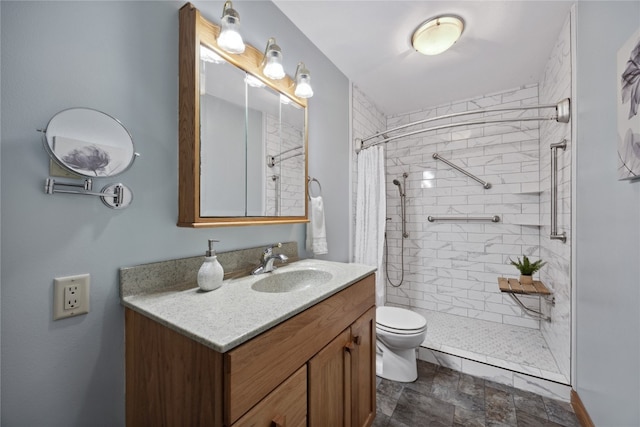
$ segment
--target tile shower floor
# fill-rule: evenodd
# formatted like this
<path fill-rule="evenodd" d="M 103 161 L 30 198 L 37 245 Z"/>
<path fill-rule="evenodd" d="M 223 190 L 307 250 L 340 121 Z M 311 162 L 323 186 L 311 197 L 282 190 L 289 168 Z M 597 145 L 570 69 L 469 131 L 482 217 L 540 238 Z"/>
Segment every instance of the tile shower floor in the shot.
<path fill-rule="evenodd" d="M 533 376 L 569 385 L 568 379 L 560 372 L 544 338 L 539 330 L 515 326 L 431 311 L 419 311 L 427 320 L 427 336 L 422 346 L 430 349 Z"/>
<path fill-rule="evenodd" d="M 538 427 L 567 426 L 571 427 L 580 425 L 571 407 L 568 403 L 555 400 L 462 373 L 423 361 L 418 361 L 418 379 L 412 383 L 400 383 L 377 378 L 377 414 L 372 427 L 404 427 L 443 426 L 458 427 L 487 426 Z"/>

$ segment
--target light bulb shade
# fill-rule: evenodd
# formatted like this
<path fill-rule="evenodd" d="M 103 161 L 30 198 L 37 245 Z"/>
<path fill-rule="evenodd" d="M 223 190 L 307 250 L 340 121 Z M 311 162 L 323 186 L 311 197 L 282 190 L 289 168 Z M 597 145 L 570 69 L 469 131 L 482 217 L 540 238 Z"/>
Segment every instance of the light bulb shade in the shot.
<path fill-rule="evenodd" d="M 309 98 L 313 96 L 313 90 L 310 83 L 311 79 L 309 70 L 305 67 L 303 63 L 299 63 L 296 72 L 295 78 L 296 82 L 295 95 L 301 98 Z"/>
<path fill-rule="evenodd" d="M 309 98 L 313 96 L 313 90 L 309 82 L 300 81 L 302 82 L 297 83 L 295 91 L 295 95 L 301 98 Z"/>
<path fill-rule="evenodd" d="M 423 23 L 416 29 L 412 36 L 411 42 L 413 47 L 419 52 L 426 55 L 436 55 L 448 50 L 458 40 L 462 33 L 464 28 L 464 23 L 461 18 L 454 16 L 439 16 Z"/>
<path fill-rule="evenodd" d="M 271 79 L 278 80 L 284 78 L 285 72 L 282 63 L 282 53 L 280 47 L 276 43 L 274 38 L 270 38 L 267 43 L 262 64 L 264 75 Z"/>
<path fill-rule="evenodd" d="M 220 48 L 230 53 L 235 54 L 243 53 L 245 49 L 245 45 L 239 31 L 240 23 L 239 15 L 232 7 L 231 1 L 227 0 L 224 5 L 223 12 L 221 19 L 221 31 L 218 37 L 217 42 Z"/>

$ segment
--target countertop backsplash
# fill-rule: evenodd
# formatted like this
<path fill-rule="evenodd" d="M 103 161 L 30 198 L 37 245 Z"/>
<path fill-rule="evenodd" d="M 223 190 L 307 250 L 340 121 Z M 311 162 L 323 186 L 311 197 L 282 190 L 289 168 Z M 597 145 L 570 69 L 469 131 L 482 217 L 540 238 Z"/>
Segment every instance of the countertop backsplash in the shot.
<path fill-rule="evenodd" d="M 120 298 L 147 292 L 155 292 L 167 288 L 175 289 L 180 286 L 186 289 L 197 286 L 197 273 L 204 260 L 204 255 L 196 256 L 120 268 Z M 240 277 L 249 274 L 252 269 L 259 265 L 261 255 L 266 246 L 217 253 L 218 260 L 221 264 L 225 272 L 225 279 Z M 291 263 L 298 260 L 298 251 L 297 242 L 286 242 L 279 248 L 274 248 L 274 253 L 281 253 L 286 255 Z"/>

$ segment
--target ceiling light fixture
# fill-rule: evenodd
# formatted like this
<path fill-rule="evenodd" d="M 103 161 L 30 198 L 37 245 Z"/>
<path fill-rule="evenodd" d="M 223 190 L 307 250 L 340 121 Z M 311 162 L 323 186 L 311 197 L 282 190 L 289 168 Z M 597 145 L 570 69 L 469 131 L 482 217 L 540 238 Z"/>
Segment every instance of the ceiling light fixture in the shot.
<path fill-rule="evenodd" d="M 299 62 L 297 67 L 295 76 L 296 86 L 295 91 L 295 95 L 301 98 L 309 98 L 313 96 L 313 90 L 310 83 L 310 71 L 308 70 L 303 62 Z"/>
<path fill-rule="evenodd" d="M 464 22 L 461 18 L 451 15 L 442 15 L 426 21 L 419 26 L 414 32 L 411 39 L 412 46 L 419 52 L 426 55 L 437 55 L 449 49 L 460 37 L 464 28 Z"/>
<path fill-rule="evenodd" d="M 233 8 L 232 1 L 228 0 L 224 2 L 223 13 L 221 19 L 221 31 L 217 40 L 219 47 L 228 52 L 234 54 L 244 53 L 245 47 L 242 37 L 239 32 L 240 20 L 239 15 Z"/>
<path fill-rule="evenodd" d="M 284 78 L 285 74 L 282 62 L 282 52 L 280 48 L 276 43 L 275 38 L 269 38 L 264 54 L 264 57 L 261 65 L 265 76 L 271 79 L 278 80 Z"/>

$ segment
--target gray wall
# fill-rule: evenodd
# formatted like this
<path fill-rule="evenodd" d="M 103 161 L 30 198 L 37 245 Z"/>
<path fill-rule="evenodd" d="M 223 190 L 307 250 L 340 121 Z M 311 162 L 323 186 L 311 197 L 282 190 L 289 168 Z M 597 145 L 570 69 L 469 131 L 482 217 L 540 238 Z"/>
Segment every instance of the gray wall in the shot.
<path fill-rule="evenodd" d="M 577 2 L 577 133 L 575 143 L 577 152 L 576 239 L 577 342 L 576 381 L 577 391 L 596 425 L 611 426 L 640 426 L 640 310 L 640 183 L 617 182 L 616 81 L 619 77 L 616 70 L 616 55 L 619 48 L 640 26 L 640 1 L 627 2 Z"/>
<path fill-rule="evenodd" d="M 305 225 L 246 227 L 197 230 L 177 227 L 177 140 L 178 9 L 184 2 L 24 2 L 1 1 L 1 115 L 2 273 L 1 321 L 2 425 L 11 426 L 115 426 L 124 424 L 124 370 L 123 313 L 118 294 L 118 267 L 202 254 L 208 238 L 219 238 L 221 251 L 293 240 L 304 246 Z M 329 259 L 348 261 L 348 80 L 269 2 L 242 1 L 237 4 L 247 41 L 261 48 L 269 36 L 276 36 L 285 54 L 285 70 L 293 74 L 297 61 L 304 60 L 313 74 L 315 95 L 310 101 L 310 174 L 321 180 L 327 212 Z M 67 195 L 45 195 L 42 188 L 48 173 L 48 162 L 38 132 L 56 112 L 76 105 L 100 109 L 120 119 L 132 134 L 141 156 L 132 169 L 117 178 L 134 190 L 134 203 L 124 211 L 109 210 L 96 198 Z M 91 311 L 86 315 L 52 322 L 52 278 L 80 273 L 91 273 Z M 217 23 L 222 10 L 221 2 L 195 2 L 205 16 Z M 99 180 L 97 188 L 111 181 Z"/>

